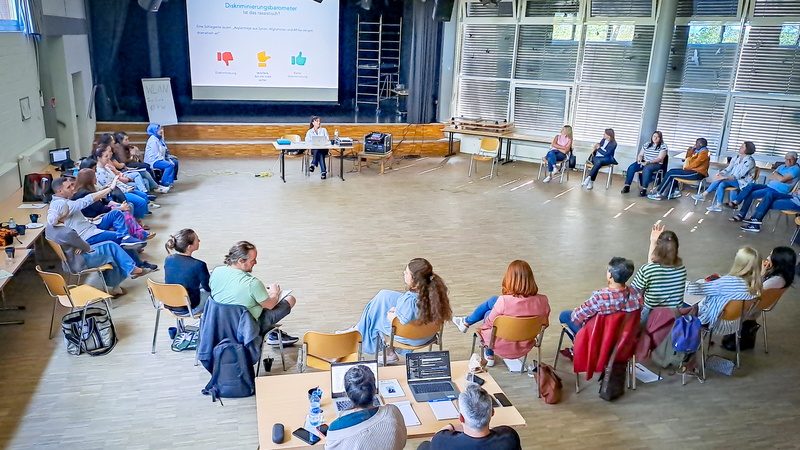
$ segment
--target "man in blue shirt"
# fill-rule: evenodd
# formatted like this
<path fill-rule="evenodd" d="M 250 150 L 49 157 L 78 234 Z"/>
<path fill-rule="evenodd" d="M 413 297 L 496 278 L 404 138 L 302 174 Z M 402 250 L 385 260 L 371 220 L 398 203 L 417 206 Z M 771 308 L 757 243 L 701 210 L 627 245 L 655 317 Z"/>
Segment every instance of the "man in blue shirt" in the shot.
<path fill-rule="evenodd" d="M 739 213 L 733 216 L 730 220 L 736 222 L 743 221 L 753 201 L 758 198 L 764 198 L 768 193 L 784 194 L 783 199 L 787 199 L 791 196 L 788 195 L 800 177 L 800 168 L 797 164 L 797 154 L 792 151 L 785 154 L 785 164 L 779 166 L 769 177 L 766 185 L 753 183 L 749 184 L 738 193 L 727 206 L 735 209 L 741 205 Z"/>

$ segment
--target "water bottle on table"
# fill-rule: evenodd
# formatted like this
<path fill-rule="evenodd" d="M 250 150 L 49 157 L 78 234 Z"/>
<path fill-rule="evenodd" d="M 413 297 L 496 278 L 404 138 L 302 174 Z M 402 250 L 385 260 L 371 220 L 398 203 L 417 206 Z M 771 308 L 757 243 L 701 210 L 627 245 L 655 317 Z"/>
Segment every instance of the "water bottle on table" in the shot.
<path fill-rule="evenodd" d="M 319 388 L 315 388 L 309 391 L 310 408 L 309 412 L 308 421 L 309 426 L 315 428 L 319 426 L 323 423 L 323 419 L 322 410 L 320 406 L 322 392 Z"/>

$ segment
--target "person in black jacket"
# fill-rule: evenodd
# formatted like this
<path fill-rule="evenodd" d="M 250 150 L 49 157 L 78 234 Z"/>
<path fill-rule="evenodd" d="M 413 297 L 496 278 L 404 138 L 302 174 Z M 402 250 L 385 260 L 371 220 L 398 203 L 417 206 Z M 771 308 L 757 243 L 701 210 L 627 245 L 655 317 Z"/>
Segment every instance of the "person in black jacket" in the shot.
<path fill-rule="evenodd" d="M 615 138 L 615 131 L 610 128 L 605 130 L 603 139 L 597 144 L 595 144 L 590 160 L 593 166 L 589 174 L 582 184 L 586 187 L 587 190 L 591 190 L 601 168 L 607 166 L 617 163 L 614 156 L 617 145 Z"/>

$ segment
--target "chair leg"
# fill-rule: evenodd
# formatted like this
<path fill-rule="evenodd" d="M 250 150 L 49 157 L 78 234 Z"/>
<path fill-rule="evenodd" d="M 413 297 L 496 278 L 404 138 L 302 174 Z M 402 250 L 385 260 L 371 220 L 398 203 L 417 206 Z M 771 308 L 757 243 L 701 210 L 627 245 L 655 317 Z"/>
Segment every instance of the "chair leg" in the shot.
<path fill-rule="evenodd" d="M 563 340 L 563 337 L 565 333 L 566 332 L 564 328 L 562 328 L 558 343 L 558 344 L 554 358 L 553 367 L 555 371 L 556 368 L 558 359 L 562 344 Z"/>
<path fill-rule="evenodd" d="M 612 181 L 612 178 L 614 169 L 614 165 L 613 164 L 608 166 L 609 169 L 608 172 L 607 180 L 606 189 L 609 189 L 611 185 Z"/>
<path fill-rule="evenodd" d="M 473 167 L 474 162 L 474 158 L 471 157 L 470 160 L 470 164 L 469 169 L 468 176 L 471 177 L 471 175 Z"/>
<path fill-rule="evenodd" d="M 282 334 L 279 330 L 277 334 L 278 335 L 279 343 L 279 351 L 281 358 L 282 366 L 284 373 L 286 370 L 286 365 L 284 353 L 284 347 L 282 339 Z"/>
<path fill-rule="evenodd" d="M 151 351 L 151 354 L 154 354 L 156 350 L 157 333 L 159 324 L 160 316 L 160 309 L 161 308 L 157 309 L 155 322 L 154 333 Z"/>
<path fill-rule="evenodd" d="M 774 233 L 776 231 L 778 223 L 779 223 L 781 217 L 778 214 L 777 220 L 776 218 L 775 224 L 772 231 Z"/>
<path fill-rule="evenodd" d="M 586 178 L 586 175 L 588 167 L 588 160 L 586 165 L 585 163 L 584 166 L 582 173 L 581 179 L 582 183 Z"/>
<path fill-rule="evenodd" d="M 706 333 L 701 331 L 700 354 L 701 352 L 700 358 L 701 356 L 701 371 L 702 377 L 705 381 L 706 377 L 705 362 L 706 358 L 706 354 L 704 342 L 704 338 Z"/>
<path fill-rule="evenodd" d="M 576 372 L 575 375 L 576 377 L 575 382 L 576 394 L 580 392 L 579 375 L 580 374 Z"/>
<path fill-rule="evenodd" d="M 545 162 L 544 158 L 543 157 L 540 163 L 537 175 L 537 179 L 538 181 L 541 177 L 542 169 Z"/>
<path fill-rule="evenodd" d="M 537 377 L 537 394 L 538 398 L 541 398 L 541 387 L 542 383 L 541 370 L 541 342 L 537 349 L 537 360 L 536 365 L 537 373 L 536 371 Z"/>
<path fill-rule="evenodd" d="M 494 174 L 495 168 L 496 159 L 492 159 L 490 171 L 490 175 L 489 179 L 492 180 Z"/>
<path fill-rule="evenodd" d="M 764 345 L 765 353 L 768 353 L 767 331 L 767 329 L 766 311 L 762 310 L 763 333 L 764 335 Z"/>
<path fill-rule="evenodd" d="M 526 354 L 523 358 L 521 371 L 520 374 L 522 375 L 526 373 L 526 367 L 527 357 L 528 355 Z"/>
<path fill-rule="evenodd" d="M 636 390 L 636 358 L 635 353 L 632 357 L 631 362 L 631 376 L 632 390 Z"/>
<path fill-rule="evenodd" d="M 476 345 L 477 334 L 473 333 L 473 337 L 471 349 L 470 356 L 470 358 L 473 353 L 474 355 L 475 343 Z"/>
<path fill-rule="evenodd" d="M 54 299 L 53 309 L 51 317 L 51 322 L 49 332 L 49 339 L 52 339 L 52 330 L 54 322 L 55 312 L 57 307 L 58 301 L 57 299 Z"/>
<path fill-rule="evenodd" d="M 741 324 L 740 322 L 739 329 L 736 333 L 736 369 L 740 368 L 740 340 L 741 328 Z"/>

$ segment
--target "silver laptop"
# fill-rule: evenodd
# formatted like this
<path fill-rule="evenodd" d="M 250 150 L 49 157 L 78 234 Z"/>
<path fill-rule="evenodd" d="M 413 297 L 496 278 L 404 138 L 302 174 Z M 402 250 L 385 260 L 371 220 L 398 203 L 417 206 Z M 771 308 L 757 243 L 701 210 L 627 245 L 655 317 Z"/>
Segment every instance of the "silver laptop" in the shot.
<path fill-rule="evenodd" d="M 383 405 L 378 390 L 379 381 L 378 376 L 378 361 L 357 361 L 359 362 L 337 363 L 331 364 L 331 392 L 333 405 L 336 409 L 337 417 L 353 409 L 354 406 L 347 396 L 344 384 L 345 373 L 352 367 L 358 365 L 363 365 L 369 367 L 372 371 L 375 377 L 375 383 L 376 389 L 373 401 L 373 406 L 377 407 Z"/>
<path fill-rule="evenodd" d="M 458 398 L 459 392 L 451 379 L 450 359 L 448 351 L 412 353 L 406 355 L 407 381 L 414 397 L 417 402 L 424 402 Z"/>
<path fill-rule="evenodd" d="M 330 143 L 329 139 L 325 136 L 312 136 L 311 143 L 312 146 L 321 146 L 330 145 Z"/>

